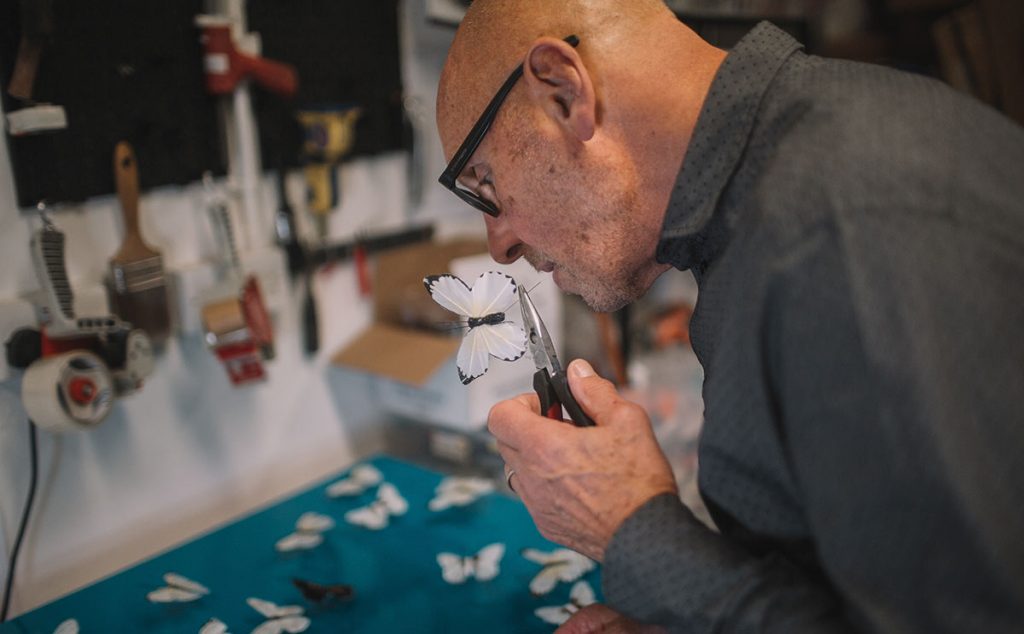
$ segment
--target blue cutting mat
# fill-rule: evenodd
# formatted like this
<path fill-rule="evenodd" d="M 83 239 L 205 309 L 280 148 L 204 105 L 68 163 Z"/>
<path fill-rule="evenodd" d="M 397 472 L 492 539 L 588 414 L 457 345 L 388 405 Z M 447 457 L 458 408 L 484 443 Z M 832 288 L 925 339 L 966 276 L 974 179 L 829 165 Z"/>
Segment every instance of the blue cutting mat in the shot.
<path fill-rule="evenodd" d="M 326 496 L 325 487 L 348 473 L 341 473 L 279 503 L 1 625 L 0 634 L 29 633 L 49 634 L 65 619 L 76 618 L 83 634 L 98 632 L 162 633 L 197 632 L 211 616 L 227 624 L 232 634 L 248 633 L 266 620 L 244 602 L 247 597 L 257 597 L 282 605 L 303 604 L 312 623 L 307 632 L 488 632 L 551 632 L 554 628 L 533 615 L 537 607 L 568 603 L 569 585 L 561 583 L 545 597 L 532 597 L 527 585 L 541 567 L 521 557 L 520 550 L 527 547 L 551 550 L 557 547 L 540 536 L 523 504 L 502 494 L 489 494 L 469 506 L 432 513 L 426 508 L 442 475 L 384 456 L 370 460 L 410 503 L 406 515 L 391 518 L 390 526 L 378 532 L 350 525 L 343 518 L 344 512 L 375 500 L 376 486 L 357 496 L 333 499 Z M 462 585 L 450 585 L 443 581 L 435 556 L 440 551 L 469 555 L 494 542 L 504 542 L 506 550 L 498 577 L 488 582 L 468 581 Z M 324 543 L 311 550 L 279 554 L 274 547 L 276 541 L 293 531 L 298 517 L 309 510 L 334 517 L 337 525 L 324 534 Z M 148 592 L 164 585 L 162 575 L 173 571 L 208 587 L 212 593 L 190 603 L 154 604 L 145 599 Z M 342 583 L 354 586 L 354 598 L 321 606 L 306 601 L 291 582 L 292 576 L 323 584 Z M 599 570 L 585 576 L 601 601 Z"/>

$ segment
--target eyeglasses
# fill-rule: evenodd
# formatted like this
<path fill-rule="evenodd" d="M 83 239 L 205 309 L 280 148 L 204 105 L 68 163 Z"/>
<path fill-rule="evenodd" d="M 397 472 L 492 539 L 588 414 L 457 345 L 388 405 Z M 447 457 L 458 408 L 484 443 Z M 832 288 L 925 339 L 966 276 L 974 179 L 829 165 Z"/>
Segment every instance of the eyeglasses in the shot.
<path fill-rule="evenodd" d="M 494 203 L 481 197 L 474 192 L 458 186 L 457 179 L 491 127 L 504 100 L 523 73 L 523 66 L 521 63 L 511 74 L 492 99 L 455 154 L 440 177 L 439 182 L 454 193 L 461 199 L 475 208 L 493 217 L 499 216 L 499 210 Z M 575 49 L 579 43 L 579 38 L 573 34 L 563 40 Z"/>

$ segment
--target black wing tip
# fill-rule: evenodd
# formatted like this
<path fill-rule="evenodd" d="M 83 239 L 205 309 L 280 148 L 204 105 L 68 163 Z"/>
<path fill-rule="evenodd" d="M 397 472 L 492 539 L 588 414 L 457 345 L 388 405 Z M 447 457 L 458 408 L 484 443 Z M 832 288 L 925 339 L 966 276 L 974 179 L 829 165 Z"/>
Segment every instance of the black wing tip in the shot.
<path fill-rule="evenodd" d="M 467 385 L 476 379 L 486 374 L 487 370 L 485 369 L 482 373 L 477 375 L 469 376 L 463 373 L 461 369 L 457 365 L 457 370 L 459 378 L 463 385 Z"/>
<path fill-rule="evenodd" d="M 499 359 L 504 361 L 511 362 L 515 361 L 523 357 L 525 353 L 525 350 L 516 355 L 517 356 L 507 358 L 494 355 L 491 355 Z"/>

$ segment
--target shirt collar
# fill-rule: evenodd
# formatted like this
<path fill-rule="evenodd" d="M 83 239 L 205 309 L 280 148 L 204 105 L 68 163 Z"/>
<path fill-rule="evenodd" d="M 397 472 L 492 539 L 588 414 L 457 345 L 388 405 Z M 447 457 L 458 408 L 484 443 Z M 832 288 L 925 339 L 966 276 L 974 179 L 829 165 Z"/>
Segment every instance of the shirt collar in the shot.
<path fill-rule="evenodd" d="M 703 106 L 686 152 L 685 158 L 667 208 L 657 252 L 657 260 L 684 270 L 709 261 L 727 243 L 728 231 L 724 223 L 712 222 L 722 194 L 737 168 L 748 142 L 760 103 L 781 66 L 802 45 L 782 30 L 767 22 L 761 22 L 732 49 L 717 72 Z"/>

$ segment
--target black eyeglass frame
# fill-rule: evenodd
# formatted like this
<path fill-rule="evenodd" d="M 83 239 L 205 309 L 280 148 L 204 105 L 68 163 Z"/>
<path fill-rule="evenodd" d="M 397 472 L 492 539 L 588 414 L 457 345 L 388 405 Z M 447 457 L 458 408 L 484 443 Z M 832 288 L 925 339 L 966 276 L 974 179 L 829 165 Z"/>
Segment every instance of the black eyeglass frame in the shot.
<path fill-rule="evenodd" d="M 499 210 L 492 202 L 481 197 L 474 192 L 458 186 L 457 179 L 491 127 L 503 102 L 523 73 L 523 64 L 519 64 L 512 72 L 494 96 L 457 151 L 438 180 L 445 187 L 454 193 L 461 199 L 475 208 L 493 217 L 499 216 Z M 575 48 L 579 43 L 579 38 L 575 35 L 569 35 L 562 40 Z"/>

